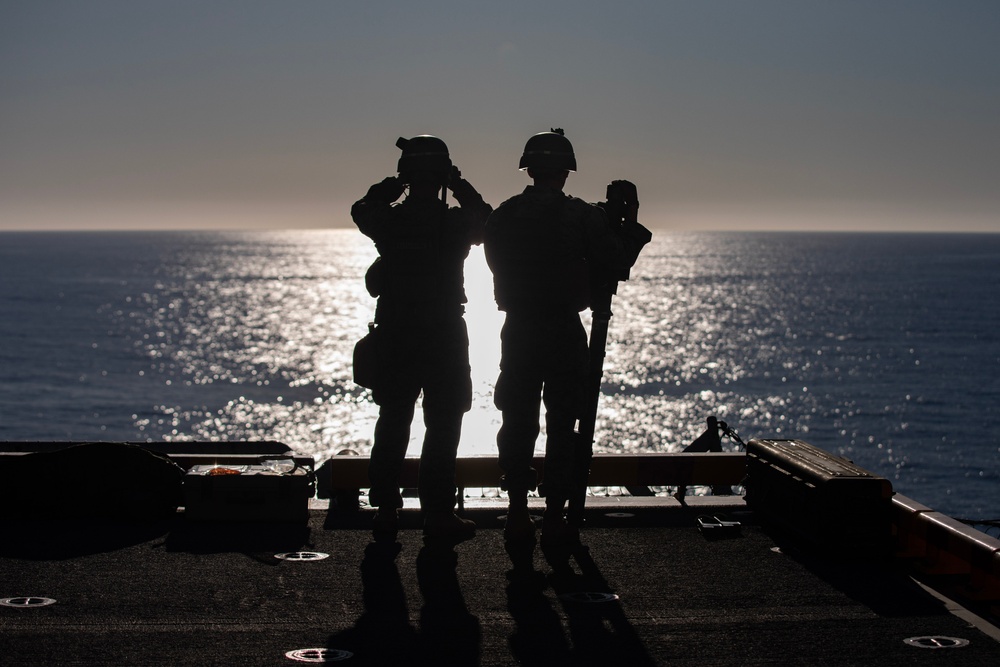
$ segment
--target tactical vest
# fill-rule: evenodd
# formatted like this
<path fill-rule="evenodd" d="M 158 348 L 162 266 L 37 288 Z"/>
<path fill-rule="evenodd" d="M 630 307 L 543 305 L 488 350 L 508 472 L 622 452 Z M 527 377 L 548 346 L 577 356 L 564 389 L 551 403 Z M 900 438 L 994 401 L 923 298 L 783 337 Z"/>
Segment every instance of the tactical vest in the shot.
<path fill-rule="evenodd" d="M 445 207 L 437 202 L 409 205 L 405 202 L 392 208 L 391 232 L 384 235 L 376 245 L 380 257 L 366 275 L 366 284 L 370 293 L 378 298 L 376 321 L 384 322 L 391 319 L 423 316 L 433 317 L 464 312 L 462 305 L 467 301 L 464 289 L 464 263 L 469 251 L 468 244 Z"/>
<path fill-rule="evenodd" d="M 486 241 L 487 258 L 494 275 L 494 295 L 499 308 L 505 312 L 562 313 L 582 311 L 590 305 L 589 268 L 585 257 L 586 249 L 579 220 L 580 206 L 585 204 L 567 197 L 560 198 L 548 205 L 538 205 L 521 196 L 500 207 L 488 223 Z"/>

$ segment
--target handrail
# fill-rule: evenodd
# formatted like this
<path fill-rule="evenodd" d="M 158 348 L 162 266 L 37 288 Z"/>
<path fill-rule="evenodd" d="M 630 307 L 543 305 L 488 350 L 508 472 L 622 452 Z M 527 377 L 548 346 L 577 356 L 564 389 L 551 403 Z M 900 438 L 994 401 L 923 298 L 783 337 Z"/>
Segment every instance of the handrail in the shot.
<path fill-rule="evenodd" d="M 595 454 L 588 483 L 592 486 L 684 486 L 707 485 L 739 485 L 745 477 L 745 453 L 713 452 L 686 453 Z M 369 458 L 363 456 L 343 455 L 333 457 L 322 464 L 317 472 L 324 487 L 327 482 L 334 491 L 368 488 L 369 484 L 367 474 Z M 459 457 L 456 462 L 456 484 L 461 488 L 498 486 L 501 474 L 497 457 Z M 409 488 L 417 486 L 419 458 L 406 458 L 401 471 L 399 486 Z M 544 457 L 535 457 L 533 464 L 540 476 L 544 476 Z"/>

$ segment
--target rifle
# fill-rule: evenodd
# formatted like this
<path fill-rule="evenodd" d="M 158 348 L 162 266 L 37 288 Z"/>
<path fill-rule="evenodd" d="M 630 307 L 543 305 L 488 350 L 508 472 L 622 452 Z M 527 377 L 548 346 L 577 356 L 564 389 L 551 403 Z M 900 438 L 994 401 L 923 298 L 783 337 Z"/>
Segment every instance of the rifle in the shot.
<path fill-rule="evenodd" d="M 592 322 L 590 336 L 588 370 L 585 387 L 586 395 L 586 404 L 582 415 L 578 420 L 575 436 L 577 440 L 574 456 L 573 487 L 568 501 L 567 522 L 571 528 L 579 528 L 582 524 L 596 429 L 596 418 L 599 404 L 609 324 L 612 315 L 611 302 L 617 287 L 617 280 L 599 285 L 599 292 L 592 295 Z"/>
<path fill-rule="evenodd" d="M 567 522 L 572 529 L 582 526 L 590 467 L 593 457 L 593 449 L 606 350 L 609 323 L 612 316 L 611 303 L 619 281 L 628 279 L 628 271 L 619 276 L 595 274 L 591 278 L 591 300 L 592 322 L 590 336 L 588 370 L 585 386 L 586 403 L 577 424 L 575 435 L 577 439 L 574 458 L 573 487 L 568 501 Z M 624 222 L 626 209 L 633 204 L 637 206 L 638 200 L 635 185 L 626 181 L 614 181 L 607 187 L 607 201 L 596 204 L 607 212 L 612 225 L 619 226 Z"/>

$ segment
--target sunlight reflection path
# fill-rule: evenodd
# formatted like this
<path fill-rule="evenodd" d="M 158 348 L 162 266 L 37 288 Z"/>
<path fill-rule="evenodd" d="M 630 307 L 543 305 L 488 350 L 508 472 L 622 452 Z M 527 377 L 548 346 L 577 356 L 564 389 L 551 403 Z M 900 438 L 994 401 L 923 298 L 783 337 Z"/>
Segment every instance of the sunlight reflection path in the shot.
<path fill-rule="evenodd" d="M 970 515 L 994 496 L 999 448 L 989 434 L 997 432 L 996 346 L 1000 310 L 982 307 L 995 299 L 998 249 L 996 239 L 917 235 L 657 233 L 614 300 L 595 449 L 607 452 L 675 451 L 699 435 L 708 415 L 717 415 L 749 437 L 799 437 L 893 480 L 903 494 L 911 489 Z M 354 228 L 323 231 L 61 235 L 10 239 L 6 256 L 8 382 L 0 383 L 6 430 L 22 439 L 193 440 L 279 440 L 320 460 L 343 449 L 369 451 L 377 410 L 368 393 L 352 383 L 351 351 L 374 313 L 375 302 L 364 290 L 363 276 L 376 251 Z M 475 248 L 467 266 L 475 405 L 465 421 L 462 455 L 494 454 L 499 417 L 491 402 L 497 371 L 501 315 L 495 310 L 481 250 Z M 418 455 L 423 429 L 419 416 L 413 426 L 412 456 Z"/>
<path fill-rule="evenodd" d="M 184 400 L 158 406 L 155 415 L 136 417 L 139 430 L 175 439 L 277 439 L 306 454 L 324 457 L 345 449 L 368 453 L 377 412 L 368 392 L 352 384 L 350 354 L 374 313 L 375 301 L 365 292 L 363 275 L 376 253 L 368 240 L 352 229 L 319 232 L 220 234 L 207 244 L 182 248 L 152 291 L 142 294 L 126 321 L 134 343 L 150 359 L 150 373 L 185 387 Z M 736 327 L 756 336 L 782 331 L 781 311 L 759 318 L 759 309 L 735 309 L 729 257 L 717 251 L 676 247 L 670 238 L 650 246 L 615 299 L 598 425 L 598 451 L 676 451 L 698 435 L 708 414 L 731 417 L 733 404 L 748 405 L 730 388 L 754 368 L 753 356 L 733 348 L 746 343 L 725 338 Z M 480 247 L 475 247 L 466 263 L 467 313 L 474 392 L 474 404 L 464 423 L 460 455 L 496 455 L 495 438 L 501 419 L 491 400 L 499 366 L 499 333 L 503 319 L 492 298 L 492 279 Z M 757 400 L 737 416 L 753 421 L 783 410 L 798 396 L 776 395 Z M 418 455 L 424 427 L 419 412 L 412 425 L 410 455 Z M 540 437 L 535 451 L 542 453 L 545 440 Z"/>
<path fill-rule="evenodd" d="M 597 427 L 597 452 L 677 452 L 699 435 L 709 414 L 727 421 L 745 437 L 800 437 L 896 480 L 922 483 L 935 475 L 930 466 L 916 467 L 912 455 L 914 438 L 930 441 L 944 466 L 961 459 L 951 427 L 963 418 L 937 418 L 926 406 L 961 412 L 964 406 L 936 400 L 951 375 L 931 369 L 959 367 L 970 358 L 960 345 L 931 345 L 942 332 L 926 327 L 937 319 L 913 308 L 932 285 L 890 281 L 879 256 L 849 237 L 728 234 L 662 234 L 649 245 L 614 301 Z M 100 308 L 112 320 L 108 332 L 142 359 L 129 384 L 138 400 L 155 400 L 148 409 L 136 409 L 131 419 L 140 436 L 153 440 L 278 440 L 320 460 L 345 449 L 368 453 L 378 411 L 368 393 L 352 383 L 351 352 L 374 313 L 375 301 L 365 293 L 363 276 L 376 251 L 356 229 L 311 232 L 222 233 L 183 237 L 165 247 L 153 281 L 142 291 Z M 498 369 L 501 316 L 494 307 L 489 273 L 480 248 L 474 249 L 466 265 L 474 404 L 464 423 L 461 455 L 495 455 L 500 416 L 491 402 Z M 948 315 L 959 335 L 989 329 L 982 316 L 959 310 Z M 410 456 L 418 456 L 424 426 L 419 412 L 412 426 Z M 905 395 L 887 397 L 879 386 L 906 386 Z M 541 454 L 545 438 L 539 437 L 535 451 Z"/>

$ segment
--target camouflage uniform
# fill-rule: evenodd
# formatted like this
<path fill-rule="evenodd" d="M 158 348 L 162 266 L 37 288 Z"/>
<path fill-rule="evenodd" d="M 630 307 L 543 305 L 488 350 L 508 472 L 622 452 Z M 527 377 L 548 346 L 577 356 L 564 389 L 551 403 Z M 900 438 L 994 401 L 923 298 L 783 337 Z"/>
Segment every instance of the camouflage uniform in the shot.
<path fill-rule="evenodd" d="M 513 497 L 535 488 L 537 479 L 531 463 L 539 428 L 539 400 L 546 408 L 545 491 L 549 499 L 566 500 L 572 488 L 572 469 L 576 439 L 574 428 L 583 411 L 586 397 L 582 395 L 588 368 L 588 339 L 578 313 L 589 306 L 591 272 L 627 274 L 643 245 L 651 239 L 650 232 L 636 222 L 614 227 L 602 209 L 555 189 L 532 186 L 499 206 L 488 219 L 485 235 L 486 258 L 493 273 L 496 302 L 506 316 L 501 336 L 502 346 L 501 372 L 495 390 L 495 405 L 504 414 L 497 440 L 504 487 Z"/>
<path fill-rule="evenodd" d="M 451 511 L 455 502 L 455 459 L 460 438 L 463 414 L 471 408 L 472 391 L 468 350 L 468 334 L 464 316 L 464 262 L 472 245 L 481 243 L 485 220 L 492 209 L 465 179 L 451 185 L 461 207 L 449 207 L 438 199 L 410 197 L 396 205 L 383 184 L 376 184 L 352 208 L 352 217 L 361 232 L 374 241 L 380 257 L 367 276 L 370 291 L 378 298 L 376 317 L 379 354 L 379 378 L 372 397 L 380 407 L 369 468 L 371 504 L 385 508 L 402 507 L 398 478 L 407 448 L 416 400 L 422 390 L 426 431 L 421 454 L 419 493 L 423 509 Z"/>

